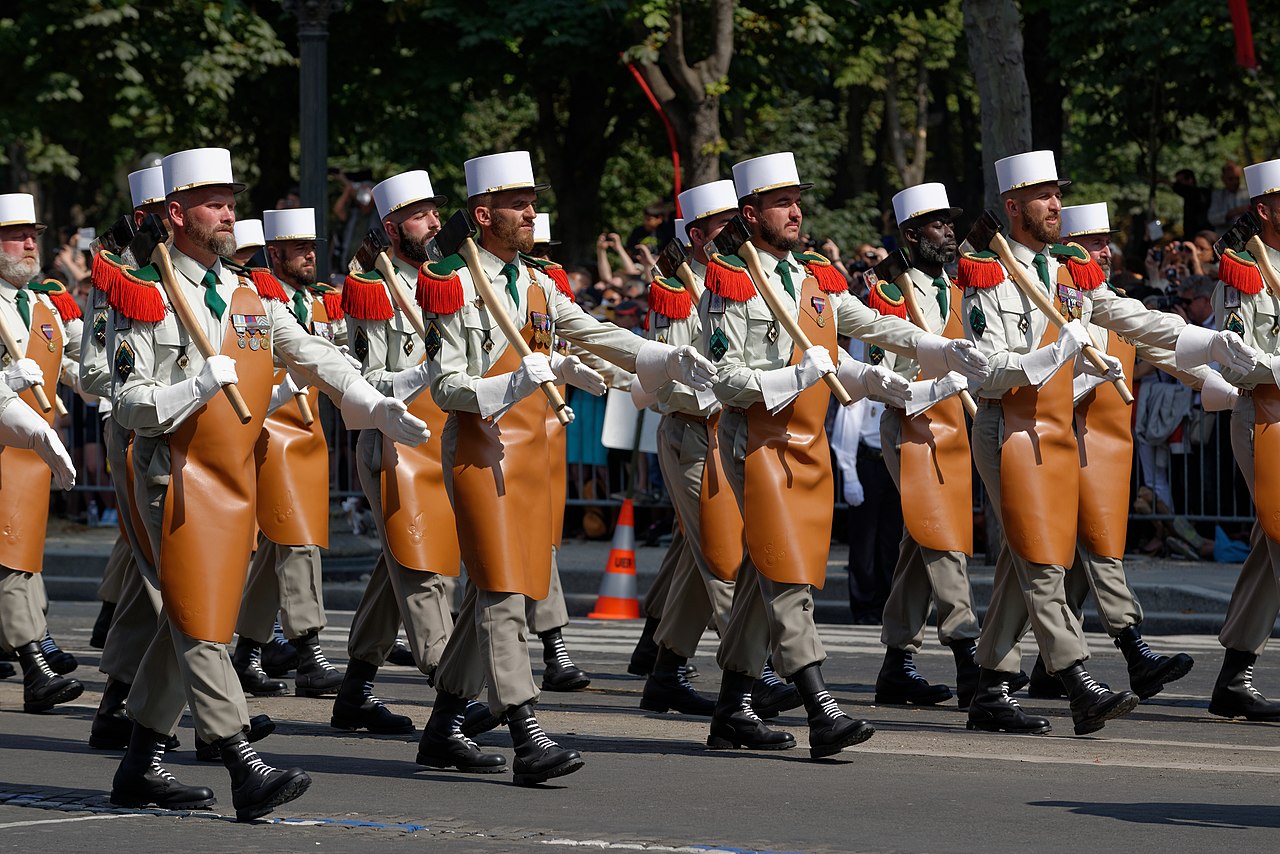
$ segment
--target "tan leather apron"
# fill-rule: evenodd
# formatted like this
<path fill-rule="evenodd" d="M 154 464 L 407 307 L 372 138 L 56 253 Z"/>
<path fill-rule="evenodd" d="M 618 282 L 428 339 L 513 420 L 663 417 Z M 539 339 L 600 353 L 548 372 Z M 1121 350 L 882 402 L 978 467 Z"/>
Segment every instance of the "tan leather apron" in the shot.
<path fill-rule="evenodd" d="M 925 412 L 911 417 L 902 416 L 899 451 L 902 506 L 905 525 L 912 538 L 920 545 L 938 551 L 959 551 L 971 556 L 973 547 L 973 517 L 972 462 L 963 405 L 958 394 L 936 404 Z M 951 339 L 963 337 L 963 325 L 959 317 L 960 292 L 953 286 L 950 290 L 950 309 L 942 335 Z"/>
<path fill-rule="evenodd" d="M 218 643 L 229 643 L 233 636 L 256 535 L 256 501 L 257 495 L 255 450 L 271 395 L 273 372 L 270 335 L 262 302 L 252 287 L 236 287 L 226 314 L 227 326 L 220 352 L 235 359 L 239 390 L 254 418 L 242 426 L 223 392 L 219 392 L 204 407 L 186 419 L 170 437 L 171 477 L 166 496 L 159 552 L 159 583 L 169 621 L 191 638 Z"/>
<path fill-rule="evenodd" d="M 1126 545 L 1133 449 L 1130 406 L 1123 401 L 1112 383 L 1101 383 L 1083 396 L 1075 409 L 1076 434 L 1079 448 L 1080 490 L 1078 533 L 1080 539 L 1094 554 L 1123 560 Z M 1121 360 L 1127 380 L 1131 386 L 1135 360 L 1135 348 L 1114 332 L 1108 331 L 1107 353 Z"/>
<path fill-rule="evenodd" d="M 51 470 L 34 450 L 0 446 L 0 566 L 22 572 L 39 573 L 42 569 L 48 517 Z M 56 383 L 61 371 L 61 362 L 64 343 L 59 323 L 55 322 L 52 310 L 29 290 L 31 323 L 25 356 L 38 364 L 44 376 L 43 388 L 50 401 L 56 396 Z M 19 394 L 20 398 L 49 423 L 53 424 L 56 408 L 42 414 L 30 387 Z M 17 354 L 7 354 L 6 364 Z"/>
<path fill-rule="evenodd" d="M 721 413 L 717 411 L 707 420 L 708 450 L 704 465 L 700 494 L 700 545 L 709 570 L 716 578 L 726 581 L 735 581 L 745 552 L 744 528 L 741 511 L 726 477 L 718 446 L 718 425 Z"/>
<path fill-rule="evenodd" d="M 552 492 L 548 479 L 547 402 L 540 389 L 514 405 L 496 423 L 475 413 L 457 412 L 457 442 L 452 471 L 454 504 L 459 542 L 469 575 L 480 591 L 520 593 L 538 601 L 546 597 L 549 589 L 551 558 L 551 514 Z M 527 290 L 528 317 L 520 333 L 534 353 L 549 354 L 549 344 L 535 335 L 532 314 L 548 317 L 545 293 L 535 284 Z M 494 376 L 515 371 L 522 360 L 509 345 L 485 376 Z"/>
<path fill-rule="evenodd" d="M 1079 456 L 1073 428 L 1073 372 L 1070 365 L 1064 365 L 1040 388 L 1025 386 L 1008 391 L 1003 398 L 1004 435 L 1000 458 L 1001 510 L 1006 540 L 1016 554 L 1033 563 L 1071 567 L 1074 562 L 1077 514 L 1070 511 L 1079 505 Z M 1047 323 L 1040 347 L 1055 343 L 1058 333 L 1053 323 Z M 1058 311 L 1064 310 L 1060 300 L 1056 300 Z"/>
<path fill-rule="evenodd" d="M 1254 494 L 1258 520 L 1267 536 L 1275 541 L 1280 541 L 1280 388 L 1272 384 L 1259 384 L 1253 391 L 1255 410 L 1254 441 Z"/>
<path fill-rule="evenodd" d="M 567 498 L 567 430 L 559 422 L 554 410 L 548 404 L 546 422 L 551 494 L 551 543 L 554 548 L 559 549 L 563 539 L 564 521 Z M 567 386 L 558 386 L 562 397 L 566 396 Z"/>
<path fill-rule="evenodd" d="M 829 447 L 823 424 L 831 394 L 823 381 L 811 386 L 773 416 L 760 401 L 747 410 L 748 438 L 744 474 L 744 522 L 747 548 L 757 569 L 770 580 L 781 583 L 806 584 L 821 589 L 825 581 L 830 546 L 834 487 Z M 808 276 L 802 282 L 798 323 L 814 345 L 828 347 L 833 364 L 838 361 L 833 304 L 830 295 L 821 291 L 815 278 Z M 794 346 L 790 364 L 797 364 L 804 354 Z M 814 300 L 820 299 L 824 311 L 817 313 Z"/>

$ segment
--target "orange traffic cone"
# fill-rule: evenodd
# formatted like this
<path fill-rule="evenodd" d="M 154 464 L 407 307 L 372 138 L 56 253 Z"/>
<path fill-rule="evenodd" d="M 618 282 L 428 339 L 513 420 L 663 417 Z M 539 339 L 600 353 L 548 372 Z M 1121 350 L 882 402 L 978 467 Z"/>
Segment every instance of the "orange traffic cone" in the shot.
<path fill-rule="evenodd" d="M 635 538 L 632 499 L 624 500 L 616 525 L 606 570 L 601 583 L 595 608 L 588 616 L 594 619 L 638 619 L 640 615 L 635 569 Z"/>

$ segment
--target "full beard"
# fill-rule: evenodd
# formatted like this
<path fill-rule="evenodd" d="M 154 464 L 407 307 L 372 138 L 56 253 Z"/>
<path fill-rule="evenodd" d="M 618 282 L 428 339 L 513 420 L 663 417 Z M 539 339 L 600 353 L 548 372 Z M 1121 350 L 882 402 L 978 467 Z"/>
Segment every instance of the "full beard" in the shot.
<path fill-rule="evenodd" d="M 292 282 L 302 286 L 310 286 L 315 284 L 316 278 L 316 271 L 314 266 L 308 266 L 303 259 L 299 258 L 290 263 L 283 266 L 282 271 Z"/>
<path fill-rule="evenodd" d="M 216 227 L 207 227 L 188 218 L 185 228 L 186 235 L 195 245 L 213 254 L 225 257 L 231 256 L 236 251 L 236 242 L 233 232 L 218 231 Z"/>
<path fill-rule="evenodd" d="M 957 251 L 955 244 L 939 244 L 921 240 L 919 244 L 918 249 L 921 259 L 933 265 L 947 265 L 956 261 Z"/>
<path fill-rule="evenodd" d="M 534 246 L 534 240 L 532 229 L 522 230 L 520 221 L 495 218 L 492 228 L 493 235 L 498 241 L 514 248 L 519 252 L 530 253 Z"/>
<path fill-rule="evenodd" d="M 1033 220 L 1028 212 L 1023 208 L 1020 219 L 1022 228 L 1036 240 L 1045 244 L 1057 243 L 1061 235 L 1061 228 L 1060 223 L 1051 226 L 1044 219 L 1038 220 Z"/>
<path fill-rule="evenodd" d="M 799 236 L 790 239 L 780 230 L 774 229 L 764 218 L 760 219 L 761 238 L 764 243 L 787 252 L 795 252 L 803 246 Z"/>
<path fill-rule="evenodd" d="M 430 260 L 427 248 L 431 237 L 414 238 L 407 235 L 402 230 L 400 234 L 400 253 L 413 264 L 422 265 Z"/>
<path fill-rule="evenodd" d="M 40 271 L 40 264 L 37 256 L 25 256 L 17 258 L 0 253 L 0 277 L 17 286 L 25 285 L 36 277 Z"/>

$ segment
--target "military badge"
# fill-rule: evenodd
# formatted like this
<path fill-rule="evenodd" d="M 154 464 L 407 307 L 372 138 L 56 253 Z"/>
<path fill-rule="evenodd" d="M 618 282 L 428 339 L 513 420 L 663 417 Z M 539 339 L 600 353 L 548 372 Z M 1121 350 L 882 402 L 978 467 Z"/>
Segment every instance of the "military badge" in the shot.
<path fill-rule="evenodd" d="M 880 365 L 883 361 L 885 357 L 885 351 L 880 346 L 872 345 L 868 347 L 867 353 L 869 362 L 873 365 Z"/>
<path fill-rule="evenodd" d="M 981 338 L 987 329 L 987 322 L 984 313 L 979 305 L 975 304 L 970 309 L 968 318 L 970 327 L 975 336 Z"/>
<path fill-rule="evenodd" d="M 412 354 L 414 347 L 414 341 L 412 335 L 406 335 L 402 349 L 403 352 L 406 357 Z"/>
<path fill-rule="evenodd" d="M 766 340 L 770 345 L 777 342 L 779 335 L 778 326 L 776 320 L 770 322 L 765 335 Z"/>
<path fill-rule="evenodd" d="M 556 338 L 556 352 L 562 355 L 567 355 L 569 350 L 569 343 L 566 339 L 560 338 Z"/>
<path fill-rule="evenodd" d="M 720 295 L 713 292 L 710 296 L 708 304 L 708 312 L 714 314 L 723 314 L 725 311 L 725 305 L 724 298 Z"/>
<path fill-rule="evenodd" d="M 664 314 L 656 313 L 654 315 L 654 327 L 660 329 L 670 327 L 670 318 Z"/>
<path fill-rule="evenodd" d="M 1245 327 L 1238 312 L 1232 311 L 1228 317 L 1224 328 L 1227 331 L 1233 332 L 1242 337 L 1245 333 Z"/>
<path fill-rule="evenodd" d="M 126 382 L 134 369 L 136 358 L 133 350 L 127 341 L 122 341 L 117 350 L 114 361 L 114 367 L 116 375 L 121 382 Z"/>
<path fill-rule="evenodd" d="M 826 317 L 824 313 L 826 306 L 826 301 L 825 297 L 815 295 L 811 297 L 811 304 L 816 314 L 816 321 L 819 327 L 824 327 L 826 323 Z"/>
<path fill-rule="evenodd" d="M 362 362 L 367 359 L 369 350 L 369 345 L 367 333 L 363 327 L 357 324 L 353 342 L 352 351 L 356 358 Z"/>
<path fill-rule="evenodd" d="M 712 334 L 709 341 L 709 351 L 715 361 L 720 361 L 727 352 L 729 345 L 729 339 L 722 329 L 717 327 Z"/>
<path fill-rule="evenodd" d="M 1083 306 L 1084 300 L 1083 293 L 1080 289 L 1068 286 L 1064 284 L 1058 284 L 1058 295 L 1061 305 L 1062 312 L 1069 321 L 1081 319 L 1083 315 Z"/>
<path fill-rule="evenodd" d="M 1028 317 L 1026 314 L 1020 316 L 1018 323 L 1018 328 L 1021 333 L 1025 334 L 1028 332 L 1030 324 Z"/>
<path fill-rule="evenodd" d="M 327 322 L 313 321 L 312 326 L 312 334 L 323 338 L 331 342 L 334 342 L 334 334 L 332 324 Z"/>
<path fill-rule="evenodd" d="M 1224 308 L 1229 309 L 1239 308 L 1241 305 L 1241 292 L 1238 288 L 1230 287 L 1223 289 Z"/>
<path fill-rule="evenodd" d="M 94 338 L 100 348 L 106 347 L 107 339 L 107 322 L 108 314 L 106 310 L 101 310 L 95 313 L 93 328 Z"/>
<path fill-rule="evenodd" d="M 48 351 L 53 352 L 56 348 L 53 340 L 54 334 L 54 328 L 52 324 L 45 323 L 47 324 L 41 324 L 40 330 L 46 339 Z"/>
<path fill-rule="evenodd" d="M 433 321 L 429 323 L 425 332 L 424 342 L 427 358 L 434 361 L 442 348 L 442 337 L 439 329 L 436 323 Z"/>
<path fill-rule="evenodd" d="M 114 327 L 116 332 L 127 331 L 131 328 L 131 319 L 126 315 L 121 312 L 117 311 L 114 316 Z"/>
<path fill-rule="evenodd" d="M 483 350 L 487 353 L 491 353 L 495 346 L 490 329 L 486 328 L 484 331 L 484 338 L 481 345 Z"/>

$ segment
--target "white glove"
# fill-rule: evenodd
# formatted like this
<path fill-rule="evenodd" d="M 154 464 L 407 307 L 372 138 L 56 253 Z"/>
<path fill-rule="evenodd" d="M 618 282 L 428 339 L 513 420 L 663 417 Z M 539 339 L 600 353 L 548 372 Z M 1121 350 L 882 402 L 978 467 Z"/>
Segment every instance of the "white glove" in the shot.
<path fill-rule="evenodd" d="M 843 482 L 843 496 L 847 504 L 853 507 L 861 506 L 865 500 L 865 491 L 860 481 L 855 478 L 845 478 Z"/>
<path fill-rule="evenodd" d="M 26 403 L 20 400 L 12 400 L 0 413 L 0 444 L 34 450 L 50 468 L 54 479 L 60 489 L 69 490 L 75 486 L 77 472 L 56 431 Z"/>
<path fill-rule="evenodd" d="M 550 359 L 550 363 L 552 371 L 559 382 L 574 386 L 596 396 L 602 396 L 608 388 L 604 379 L 599 373 L 583 363 L 577 356 L 572 355 L 566 356 L 552 352 Z"/>
<path fill-rule="evenodd" d="M 633 375 L 631 381 L 629 392 L 634 406 L 639 410 L 643 410 L 652 406 L 658 402 L 657 394 L 647 391 L 637 377 Z"/>
<path fill-rule="evenodd" d="M 1091 360 L 1082 355 L 1078 357 L 1080 364 L 1080 371 L 1087 375 L 1096 377 L 1105 382 L 1111 382 L 1124 379 L 1123 366 L 1119 359 L 1104 353 L 1100 353 L 1101 359 L 1105 365 L 1105 369 L 1101 369 Z"/>
<path fill-rule="evenodd" d="M 924 334 L 916 344 L 917 360 L 920 364 L 922 376 L 927 379 L 942 377 L 953 370 L 971 379 L 982 383 L 990 374 L 990 367 L 987 359 L 968 339 L 950 339 L 934 334 Z"/>
<path fill-rule="evenodd" d="M 508 383 L 515 400 L 521 400 L 537 391 L 544 382 L 554 382 L 556 377 L 547 358 L 541 354 L 531 354 L 522 358 L 520 366 L 510 374 Z"/>
<path fill-rule="evenodd" d="M 10 389 L 16 392 L 21 392 L 30 387 L 43 384 L 43 371 L 35 361 L 28 358 L 22 358 L 14 361 L 4 370 L 4 380 Z"/>
<path fill-rule="evenodd" d="M 350 355 L 349 346 L 344 344 L 337 348 L 345 360 L 354 368 L 358 370 L 362 370 L 362 363 L 357 359 Z"/>
<path fill-rule="evenodd" d="M 1020 357 L 1020 363 L 1031 384 L 1038 386 L 1043 384 L 1055 374 L 1058 369 L 1071 360 L 1087 345 L 1093 343 L 1087 331 L 1078 320 L 1073 320 L 1062 327 L 1055 343 L 1040 348 Z"/>
<path fill-rule="evenodd" d="M 228 356 L 220 354 L 215 354 L 207 359 L 198 375 L 190 380 L 186 381 L 192 383 L 192 391 L 196 400 L 202 405 L 208 403 L 218 392 L 223 385 L 238 383 L 238 378 L 234 360 Z"/>
<path fill-rule="evenodd" d="M 775 413 L 795 399 L 801 392 L 818 382 L 826 374 L 835 370 L 826 347 L 814 346 L 805 351 L 800 362 L 795 365 L 760 372 L 759 379 L 763 400 L 770 413 Z"/>
<path fill-rule="evenodd" d="M 709 389 L 716 374 L 714 365 L 698 353 L 692 346 L 684 345 L 677 347 L 654 341 L 645 341 L 636 355 L 636 373 L 646 388 L 659 388 L 669 381 L 676 381 L 689 386 L 696 391 Z"/>
<path fill-rule="evenodd" d="M 905 411 L 908 416 L 921 414 L 937 403 L 958 394 L 968 387 L 968 379 L 959 372 L 953 371 L 940 378 L 929 380 L 921 380 L 910 383 L 910 397 L 905 407 Z"/>
<path fill-rule="evenodd" d="M 1216 361 L 1224 367 L 1245 375 L 1255 369 L 1258 363 L 1258 353 L 1235 333 L 1228 331 L 1215 331 L 1188 324 L 1180 331 L 1175 347 L 1175 365 L 1182 370 L 1189 370 Z"/>
<path fill-rule="evenodd" d="M 574 421 L 576 416 L 572 408 L 566 405 L 563 410 L 567 417 L 567 418 L 563 426 L 566 426 Z"/>
<path fill-rule="evenodd" d="M 284 380 L 273 388 L 272 394 L 268 408 L 268 415 L 274 414 L 280 408 L 290 401 L 299 390 L 291 375 L 287 371 Z"/>
<path fill-rule="evenodd" d="M 867 397 L 872 397 L 896 408 L 903 409 L 911 398 L 912 392 L 911 385 L 908 381 L 884 367 L 871 365 L 848 358 L 839 368 L 837 376 L 844 388 L 855 401 Z"/>
<path fill-rule="evenodd" d="M 428 373 L 428 362 L 424 361 L 416 366 L 396 372 L 392 379 L 392 393 L 395 398 L 407 403 L 411 402 L 429 386 L 430 380 Z"/>
<path fill-rule="evenodd" d="M 424 422 L 407 412 L 407 406 L 396 398 L 384 396 L 365 380 L 359 379 L 347 388 L 340 403 L 340 410 L 347 427 L 351 430 L 376 428 L 397 443 L 416 447 L 428 440 L 431 434 Z"/>
<path fill-rule="evenodd" d="M 1232 331 L 1218 331 L 1213 334 L 1213 340 L 1210 345 L 1209 352 L 1212 360 L 1241 374 L 1247 374 L 1256 368 L 1258 361 L 1257 353 L 1236 333 Z"/>
<path fill-rule="evenodd" d="M 1211 371 L 1208 376 L 1201 391 L 1201 405 L 1206 412 L 1223 411 L 1233 410 L 1239 397 L 1239 390 L 1224 379 L 1219 373 Z"/>

